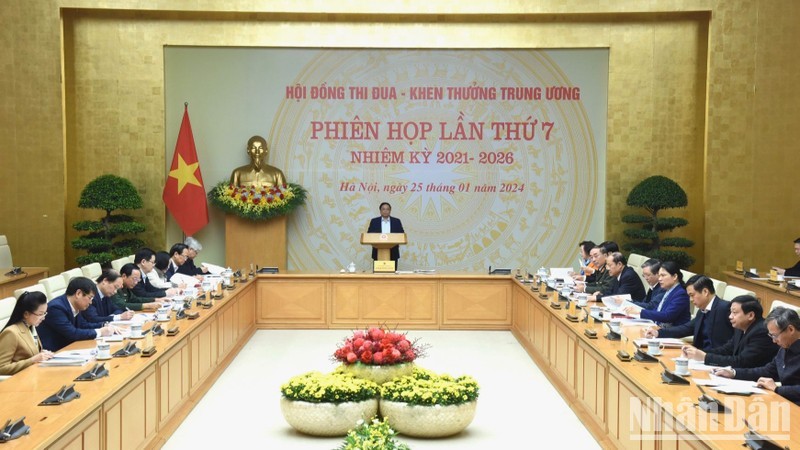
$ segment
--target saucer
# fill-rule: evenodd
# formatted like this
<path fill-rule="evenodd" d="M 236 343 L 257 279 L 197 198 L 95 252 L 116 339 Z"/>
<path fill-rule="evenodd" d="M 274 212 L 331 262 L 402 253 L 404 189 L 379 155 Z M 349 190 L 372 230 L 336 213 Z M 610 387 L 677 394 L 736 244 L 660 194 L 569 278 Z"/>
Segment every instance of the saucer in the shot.
<path fill-rule="evenodd" d="M 167 322 L 171 321 L 171 318 L 166 318 L 168 319 L 156 319 L 157 322 Z"/>
<path fill-rule="evenodd" d="M 109 355 L 108 357 L 104 357 L 96 356 L 96 359 L 102 361 L 108 360 L 112 359 L 112 356 Z"/>
<path fill-rule="evenodd" d="M 133 339 L 135 340 L 142 339 L 145 337 L 142 335 L 140 336 L 135 337 L 133 336 L 128 336 L 128 339 Z"/>
<path fill-rule="evenodd" d="M 663 354 L 663 352 L 651 353 L 653 352 L 646 352 L 648 355 L 653 356 L 662 356 Z"/>
<path fill-rule="evenodd" d="M 684 373 L 679 372 L 675 371 L 674 373 L 677 375 L 684 377 L 692 376 L 691 375 L 691 371 Z"/>

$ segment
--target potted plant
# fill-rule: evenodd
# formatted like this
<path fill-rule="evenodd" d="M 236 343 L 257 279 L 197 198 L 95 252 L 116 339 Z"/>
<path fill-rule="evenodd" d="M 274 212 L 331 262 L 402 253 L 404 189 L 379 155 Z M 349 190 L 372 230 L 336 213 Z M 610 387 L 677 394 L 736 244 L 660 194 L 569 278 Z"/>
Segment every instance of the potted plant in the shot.
<path fill-rule="evenodd" d="M 105 211 L 105 216 L 98 220 L 87 220 L 74 223 L 73 229 L 89 233 L 71 241 L 72 248 L 88 251 L 86 255 L 77 256 L 76 260 L 79 264 L 84 265 L 95 262 L 106 265 L 114 259 L 133 254 L 145 244 L 142 240 L 129 236 L 145 231 L 145 227 L 130 216 L 122 214 L 112 214 L 113 211 L 138 209 L 143 207 L 143 201 L 133 184 L 127 179 L 113 175 L 107 174 L 98 177 L 87 184 L 82 191 L 78 204 L 79 208 L 98 209 Z"/>
<path fill-rule="evenodd" d="M 359 420 L 356 427 L 348 432 L 344 442 L 337 450 L 359 450 L 370 449 L 393 450 L 411 450 L 407 444 L 400 443 L 395 440 L 396 433 L 390 426 L 386 419 L 379 420 L 374 416 L 370 422 Z"/>
<path fill-rule="evenodd" d="M 389 421 L 392 427 L 400 433 L 411 436 L 428 438 L 449 436 L 458 433 L 467 427 L 474 419 L 479 393 L 478 381 L 469 376 L 453 377 L 447 374 L 439 374 L 415 366 L 411 375 L 398 378 L 385 383 L 380 388 L 380 414 Z"/>
<path fill-rule="evenodd" d="M 633 214 L 625 215 L 622 219 L 623 223 L 639 224 L 639 227 L 624 230 L 624 235 L 633 240 L 623 245 L 624 250 L 644 255 L 664 261 L 674 261 L 682 268 L 687 268 L 694 263 L 694 258 L 684 251 L 665 249 L 663 247 L 687 248 L 693 246 L 694 242 L 688 239 L 680 237 L 669 237 L 661 238 L 660 233 L 688 225 L 687 219 L 676 217 L 659 217 L 659 212 L 665 209 L 686 207 L 688 202 L 686 193 L 675 181 L 663 176 L 651 176 L 642 181 L 633 188 L 627 198 L 627 205 L 642 208 L 648 213 L 647 215 Z"/>
<path fill-rule="evenodd" d="M 400 333 L 387 329 L 384 325 L 355 331 L 341 343 L 333 355 L 333 359 L 342 363 L 341 370 L 373 381 L 380 384 L 396 377 L 411 374 L 413 367 L 413 362 L 419 357 L 423 356 L 426 348 L 416 340 L 410 340 L 405 333 Z"/>
<path fill-rule="evenodd" d="M 316 371 L 312 371 L 292 378 L 281 386 L 281 410 L 287 422 L 295 429 L 306 434 L 318 436 L 344 436 L 360 420 L 373 417 L 377 413 L 378 403 L 378 387 L 374 382 L 339 371 L 326 374 Z"/>

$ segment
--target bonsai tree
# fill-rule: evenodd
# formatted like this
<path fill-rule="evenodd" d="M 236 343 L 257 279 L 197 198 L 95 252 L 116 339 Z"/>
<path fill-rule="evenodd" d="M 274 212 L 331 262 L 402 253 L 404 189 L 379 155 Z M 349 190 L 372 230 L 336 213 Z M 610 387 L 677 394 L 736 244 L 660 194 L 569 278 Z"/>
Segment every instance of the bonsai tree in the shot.
<path fill-rule="evenodd" d="M 134 237 L 125 237 L 145 231 L 145 226 L 135 221 L 131 216 L 111 213 L 117 210 L 127 210 L 143 208 L 143 201 L 133 184 L 127 179 L 113 175 L 107 174 L 98 177 L 86 185 L 81 193 L 78 207 L 104 210 L 106 214 L 101 220 L 87 220 L 78 222 L 73 225 L 73 229 L 89 233 L 71 241 L 72 248 L 86 250 L 88 254 L 77 257 L 76 261 L 82 265 L 97 262 L 106 267 L 112 260 L 132 254 L 144 245 L 143 241 Z"/>
<path fill-rule="evenodd" d="M 624 244 L 623 248 L 627 251 L 644 255 L 664 261 L 674 261 L 682 268 L 688 268 L 695 259 L 682 250 L 664 249 L 663 247 L 687 248 L 693 246 L 694 242 L 688 239 L 679 237 L 660 237 L 661 232 L 670 232 L 689 223 L 686 219 L 678 217 L 659 217 L 659 212 L 665 209 L 686 207 L 688 202 L 686 193 L 675 181 L 663 176 L 652 176 L 643 180 L 632 189 L 627 198 L 627 206 L 643 208 L 648 214 L 644 215 L 631 214 L 623 216 L 622 222 L 641 225 L 636 228 L 624 229 L 624 235 L 633 241 Z"/>

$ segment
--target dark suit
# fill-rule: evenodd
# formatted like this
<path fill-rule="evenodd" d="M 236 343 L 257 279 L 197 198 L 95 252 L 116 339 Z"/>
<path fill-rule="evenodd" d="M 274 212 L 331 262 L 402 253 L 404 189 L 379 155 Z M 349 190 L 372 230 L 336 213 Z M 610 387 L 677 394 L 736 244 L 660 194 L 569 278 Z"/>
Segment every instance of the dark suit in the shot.
<path fill-rule="evenodd" d="M 744 368 L 759 367 L 765 365 L 773 359 L 779 348 L 768 335 L 764 319 L 759 317 L 750 326 L 746 332 L 736 329 L 731 339 L 721 346 L 707 350 L 704 362 L 706 365 L 740 367 Z"/>
<path fill-rule="evenodd" d="M 158 288 L 152 285 L 146 274 L 142 273 L 140 281 L 136 284 L 132 290 L 133 294 L 139 297 L 146 298 L 161 298 L 166 296 L 166 290 Z"/>
<path fill-rule="evenodd" d="M 640 318 L 652 320 L 660 325 L 670 326 L 683 325 L 691 319 L 690 304 L 689 297 L 684 287 L 680 285 L 676 285 L 669 294 L 665 293 L 661 302 L 661 311 L 658 311 L 658 305 L 653 309 L 642 309 Z"/>
<path fill-rule="evenodd" d="M 685 336 L 693 335 L 694 342 L 694 346 L 705 351 L 713 348 L 722 346 L 732 338 L 733 334 L 733 329 L 729 321 L 730 309 L 730 302 L 715 296 L 710 310 L 706 313 L 698 311 L 695 317 L 690 321 L 681 325 L 673 326 L 663 330 L 659 331 L 659 337 L 674 338 L 681 338 Z M 704 341 L 710 342 L 710 345 L 704 345 Z"/>
<path fill-rule="evenodd" d="M 786 276 L 799 277 L 800 275 L 800 261 L 798 261 L 795 265 L 789 268 L 786 268 L 785 271 L 784 275 Z"/>
<path fill-rule="evenodd" d="M 777 382 L 781 382 L 782 385 L 776 388 L 775 392 L 785 398 L 800 406 L 800 340 L 796 340 L 788 349 L 780 348 L 775 356 L 770 362 L 763 366 L 755 368 L 734 368 L 736 372 L 734 378 L 746 380 L 756 381 L 761 377 L 767 377 L 772 379 Z"/>
<path fill-rule="evenodd" d="M 48 314 L 37 328 L 37 332 L 39 336 L 43 348 L 52 351 L 57 351 L 79 340 L 94 340 L 97 336 L 94 325 L 86 320 L 81 312 L 77 316 L 73 316 L 72 309 L 65 294 L 55 298 L 48 303 Z"/>
<path fill-rule="evenodd" d="M 639 299 L 646 296 L 643 283 L 634 269 L 626 265 L 619 276 L 619 279 L 615 278 L 612 278 L 611 286 L 608 292 L 604 292 L 604 295 L 617 295 L 630 294 L 632 299 Z"/>
<path fill-rule="evenodd" d="M 169 264 L 167 269 L 165 272 L 165 277 L 167 281 L 170 281 L 171 277 L 178 271 L 179 267 L 174 262 L 171 258 L 170 258 Z"/>
<path fill-rule="evenodd" d="M 89 307 L 84 311 L 82 313 L 88 322 L 97 323 L 112 322 L 114 319 L 114 315 L 122 313 L 125 310 L 121 310 L 114 305 L 111 297 L 104 297 L 99 291 L 99 289 L 95 289 L 95 295 Z"/>
<path fill-rule="evenodd" d="M 194 263 L 192 258 L 187 258 L 185 262 L 180 266 L 178 267 L 177 272 L 188 276 L 203 275 L 204 273 L 201 268 L 196 267 Z"/>
<path fill-rule="evenodd" d="M 650 309 L 655 310 L 663 298 L 666 292 L 658 283 L 653 288 L 649 288 L 643 300 L 639 301 L 633 301 L 634 304 L 641 307 L 645 309 Z"/>
<path fill-rule="evenodd" d="M 371 219 L 367 232 L 370 233 L 382 233 L 382 228 L 381 224 L 382 218 L 381 216 Z M 405 233 L 400 219 L 390 216 L 390 233 Z M 395 246 L 390 249 L 390 259 L 396 262 L 399 258 L 399 246 Z M 372 259 L 377 261 L 377 249 L 373 248 L 372 253 Z"/>

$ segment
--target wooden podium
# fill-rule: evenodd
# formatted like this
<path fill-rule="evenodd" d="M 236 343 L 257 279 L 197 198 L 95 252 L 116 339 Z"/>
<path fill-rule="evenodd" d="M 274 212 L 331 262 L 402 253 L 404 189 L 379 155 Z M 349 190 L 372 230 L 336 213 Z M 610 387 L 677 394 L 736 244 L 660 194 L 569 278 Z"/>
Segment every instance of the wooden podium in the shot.
<path fill-rule="evenodd" d="M 396 272 L 395 262 L 390 259 L 390 249 L 397 245 L 405 245 L 407 242 L 406 233 L 362 233 L 361 238 L 361 243 L 365 245 L 370 245 L 377 249 L 377 260 L 373 262 L 373 272 Z"/>
<path fill-rule="evenodd" d="M 254 221 L 241 218 L 232 214 L 226 214 L 225 249 L 225 264 L 235 271 L 243 268 L 245 276 L 250 269 L 251 263 L 260 267 L 270 266 L 277 267 L 282 271 L 286 271 L 287 263 L 287 217 L 283 216 L 263 221 Z"/>

